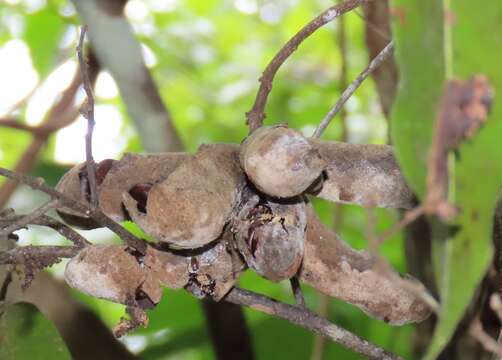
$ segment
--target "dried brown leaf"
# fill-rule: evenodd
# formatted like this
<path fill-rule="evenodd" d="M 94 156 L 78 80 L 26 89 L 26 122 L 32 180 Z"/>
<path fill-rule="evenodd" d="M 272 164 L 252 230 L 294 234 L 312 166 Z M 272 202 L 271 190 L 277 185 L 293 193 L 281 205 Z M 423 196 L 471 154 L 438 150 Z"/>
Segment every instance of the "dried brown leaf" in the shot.
<path fill-rule="evenodd" d="M 448 151 L 455 151 L 465 141 L 473 138 L 486 121 L 489 113 L 493 96 L 493 91 L 485 75 L 476 75 L 465 81 L 455 79 L 450 81 L 446 84 L 434 129 L 433 137 L 428 160 L 427 195 L 424 204 L 425 211 L 430 214 L 436 214 L 443 219 L 450 220 L 458 213 L 458 209 L 448 201 Z"/>

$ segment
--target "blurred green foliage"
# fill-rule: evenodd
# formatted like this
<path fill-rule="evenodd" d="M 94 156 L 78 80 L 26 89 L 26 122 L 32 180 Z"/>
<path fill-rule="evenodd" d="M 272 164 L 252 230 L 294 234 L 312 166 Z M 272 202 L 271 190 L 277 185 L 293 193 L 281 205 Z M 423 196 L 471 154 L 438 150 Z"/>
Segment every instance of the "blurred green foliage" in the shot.
<path fill-rule="evenodd" d="M 406 9 L 405 20 L 394 19 L 394 32 L 397 42 L 397 59 L 399 64 L 401 79 L 399 95 L 393 110 L 392 133 L 397 155 L 407 178 L 421 198 L 425 192 L 425 176 L 427 169 L 427 158 L 433 124 L 445 80 L 454 77 L 466 78 L 479 73 L 486 74 L 495 90 L 502 86 L 502 72 L 499 65 L 492 61 L 488 53 L 501 45 L 502 31 L 499 24 L 502 19 L 502 7 L 496 3 L 480 8 L 470 1 L 451 1 L 451 20 L 445 16 L 444 4 L 434 0 L 418 2 L 405 0 L 395 0 L 394 5 Z M 466 141 L 460 148 L 454 164 L 451 168 L 454 186 L 451 198 L 462 211 L 453 224 L 458 230 L 452 235 L 445 234 L 445 225 L 436 224 L 433 229 L 434 243 L 433 247 L 434 269 L 441 301 L 441 312 L 432 342 L 425 358 L 435 359 L 449 341 L 486 272 L 492 258 L 493 248 L 493 215 L 502 182 L 499 142 L 502 135 L 502 123 L 496 121 L 502 113 L 502 107 L 496 102 L 487 124 L 474 139 Z M 474 174 L 489 174 L 480 185 L 479 178 Z M 479 37 L 480 31 L 488 36 Z"/>
<path fill-rule="evenodd" d="M 54 325 L 42 315 L 34 305 L 26 303 L 20 303 L 0 308 L 0 359 L 9 360 L 23 359 L 58 360 L 67 360 L 71 359 L 70 354 Z"/>

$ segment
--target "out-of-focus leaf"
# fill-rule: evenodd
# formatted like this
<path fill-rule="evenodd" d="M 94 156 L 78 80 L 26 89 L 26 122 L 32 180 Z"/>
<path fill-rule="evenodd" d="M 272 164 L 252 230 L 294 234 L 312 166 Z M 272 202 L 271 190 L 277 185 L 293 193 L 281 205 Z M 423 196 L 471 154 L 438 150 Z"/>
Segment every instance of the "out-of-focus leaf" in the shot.
<path fill-rule="evenodd" d="M 446 72 L 444 62 L 446 56 L 451 55 L 449 66 L 454 75 L 465 79 L 476 73 L 486 74 L 495 88 L 502 86 L 502 70 L 489 56 L 479 56 L 501 46 L 502 31 L 499 26 L 501 18 L 502 7 L 495 3 L 488 7 L 480 8 L 468 0 L 452 2 L 452 14 L 445 16 L 442 3 L 434 0 L 416 2 L 405 0 L 395 0 L 394 5 L 394 32 L 396 36 L 396 55 L 399 66 L 401 80 L 398 97 L 392 116 L 392 135 L 398 159 L 409 182 L 420 197 L 424 197 L 427 166 L 427 156 L 434 122 Z M 448 342 L 486 271 L 492 255 L 492 218 L 502 179 L 502 167 L 499 142 L 502 135 L 502 123 L 496 121 L 502 114 L 502 108 L 496 105 L 487 125 L 474 139 L 462 144 L 459 157 L 455 165 L 455 195 L 453 201 L 461 208 L 461 215 L 454 221 L 460 230 L 451 238 L 446 234 L 436 231 L 433 249 L 441 303 L 441 311 L 433 339 L 425 359 L 435 359 Z M 444 25 L 453 20 L 452 37 L 445 40 Z M 491 174 L 483 178 L 482 185 L 474 174 Z M 450 42 L 454 53 L 448 54 Z M 488 35 L 479 38 L 480 32 Z"/>
<path fill-rule="evenodd" d="M 71 356 L 67 348 L 53 324 L 48 321 L 38 310 L 34 305 L 26 303 L 20 303 L 8 306 L 0 317 L 0 359 L 7 360 L 30 360 L 34 359 L 47 360 L 62 360 L 71 359 Z"/>
<path fill-rule="evenodd" d="M 426 358 L 435 359 L 451 337 L 467 306 L 470 302 L 473 294 L 486 272 L 492 257 L 492 237 L 493 215 L 502 182 L 502 169 L 500 141 L 502 137 L 502 105 L 500 101 L 495 101 L 493 109 L 486 125 L 474 139 L 463 144 L 460 149 L 460 155 L 455 167 L 455 202 L 462 209 L 457 224 L 460 228 L 454 238 L 446 242 L 442 250 L 445 255 L 444 271 L 441 292 L 442 313 L 436 328 L 434 337 Z M 502 89 L 502 69 L 496 59 L 489 55 L 495 49 L 500 49 L 502 45 L 502 5 L 497 2 L 490 2 L 481 7 L 468 0 L 451 1 L 453 65 L 454 75 L 465 79 L 477 73 L 485 74 L 495 89 Z"/>
<path fill-rule="evenodd" d="M 391 114 L 391 136 L 395 149 L 396 156 L 408 182 L 421 199 L 425 193 L 425 182 L 427 170 L 427 155 L 429 146 L 431 142 L 432 128 L 435 118 L 445 76 L 445 68 L 443 36 L 443 2 L 435 0 L 394 0 L 391 4 L 393 16 L 393 32 L 395 39 L 395 53 L 399 68 L 399 80 L 398 93 Z"/>
<path fill-rule="evenodd" d="M 34 67 L 38 71 L 40 75 L 44 76 L 52 69 L 61 37 L 65 28 L 65 23 L 60 16 L 47 7 L 26 17 L 26 30 L 24 35 L 24 39 L 27 43 L 29 47 Z"/>

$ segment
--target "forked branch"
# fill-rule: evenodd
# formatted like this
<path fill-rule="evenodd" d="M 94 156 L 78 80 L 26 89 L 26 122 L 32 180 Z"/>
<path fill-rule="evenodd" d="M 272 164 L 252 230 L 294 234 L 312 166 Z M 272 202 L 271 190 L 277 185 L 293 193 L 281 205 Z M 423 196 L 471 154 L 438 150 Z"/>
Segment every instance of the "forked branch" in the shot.
<path fill-rule="evenodd" d="M 246 113 L 247 123 L 249 127 L 250 133 L 260 127 L 263 123 L 265 116 L 264 110 L 267 102 L 268 96 L 272 88 L 272 83 L 277 72 L 282 65 L 288 58 L 298 47 L 303 41 L 321 27 L 338 17 L 369 1 L 370 0 L 348 0 L 340 4 L 330 7 L 306 25 L 283 46 L 268 65 L 264 71 L 260 79 L 260 86 L 256 96 L 254 104 L 251 110 Z"/>
<path fill-rule="evenodd" d="M 325 130 L 331 121 L 341 109 L 346 102 L 353 94 L 367 77 L 377 68 L 392 54 L 394 47 L 392 40 L 370 63 L 366 69 L 345 89 L 340 98 L 333 107 L 324 118 L 312 136 L 315 138 L 319 138 L 324 130 Z"/>

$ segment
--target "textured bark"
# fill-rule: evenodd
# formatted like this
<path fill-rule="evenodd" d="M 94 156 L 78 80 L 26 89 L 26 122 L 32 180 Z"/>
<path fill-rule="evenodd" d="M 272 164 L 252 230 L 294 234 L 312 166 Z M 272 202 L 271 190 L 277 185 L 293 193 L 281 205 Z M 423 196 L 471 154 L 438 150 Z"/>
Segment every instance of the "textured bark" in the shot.
<path fill-rule="evenodd" d="M 257 294 L 238 288 L 233 288 L 226 297 L 226 301 L 234 303 L 248 306 L 256 310 L 288 320 L 292 323 L 303 327 L 314 332 L 322 335 L 370 359 L 383 359 L 388 360 L 401 358 L 380 348 L 334 324 L 305 308 L 282 303 L 262 295 Z"/>

